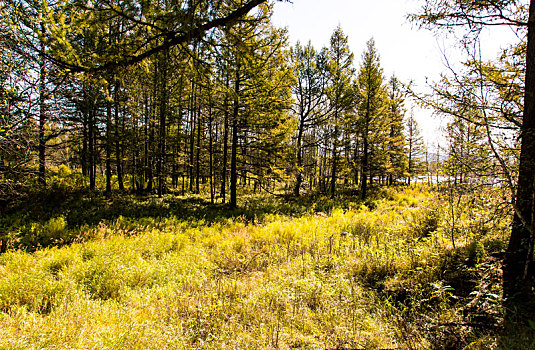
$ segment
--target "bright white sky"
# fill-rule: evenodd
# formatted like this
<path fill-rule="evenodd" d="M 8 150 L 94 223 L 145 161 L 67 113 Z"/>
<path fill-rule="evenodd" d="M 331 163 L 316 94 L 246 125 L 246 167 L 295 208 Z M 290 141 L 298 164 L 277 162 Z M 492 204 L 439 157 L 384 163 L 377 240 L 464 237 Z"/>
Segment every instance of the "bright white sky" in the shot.
<path fill-rule="evenodd" d="M 291 45 L 300 40 L 304 45 L 310 40 L 317 49 L 328 46 L 330 37 L 335 28 L 339 25 L 348 37 L 350 47 L 355 56 L 355 68 L 359 65 L 366 42 L 373 37 L 380 56 L 386 79 L 395 74 L 402 81 L 406 83 L 412 80 L 417 91 L 425 91 L 426 79 L 430 82 L 438 80 L 441 73 L 446 71 L 442 52 L 446 49 L 449 62 L 462 60 L 462 56 L 453 50 L 456 40 L 443 35 L 435 36 L 428 30 L 420 29 L 406 19 L 407 14 L 416 12 L 424 0 L 292 0 L 293 3 L 277 2 L 274 9 L 273 23 L 279 27 L 287 27 Z M 512 42 L 515 38 L 511 29 L 494 27 L 491 31 L 482 34 L 483 54 L 490 58 L 496 57 L 500 47 L 505 47 L 507 42 Z M 432 112 L 415 108 L 414 113 L 427 143 L 432 147 L 440 138 L 440 128 L 443 123 L 438 117 L 432 116 Z"/>

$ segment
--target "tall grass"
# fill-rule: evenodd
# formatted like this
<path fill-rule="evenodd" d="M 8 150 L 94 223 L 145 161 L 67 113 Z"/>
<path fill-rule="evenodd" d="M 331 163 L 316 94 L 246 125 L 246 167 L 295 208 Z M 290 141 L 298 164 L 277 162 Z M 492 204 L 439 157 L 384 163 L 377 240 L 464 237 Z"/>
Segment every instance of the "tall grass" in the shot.
<path fill-rule="evenodd" d="M 493 344 L 488 332 L 468 327 L 452 330 L 449 325 L 466 323 L 460 299 L 490 304 L 496 292 L 490 276 L 488 285 L 452 285 L 451 281 L 468 281 L 478 275 L 492 252 L 501 249 L 503 227 L 490 227 L 482 240 L 466 239 L 455 250 L 448 235 L 447 214 L 434 194 L 418 188 L 410 188 L 400 191 L 386 190 L 366 204 L 350 203 L 341 209 L 334 203 L 310 209 L 269 208 L 260 216 L 259 204 L 250 198 L 249 209 L 236 218 L 196 216 L 190 219 L 173 215 L 129 217 L 121 216 L 101 221 L 99 225 L 69 228 L 63 217 L 52 218 L 34 229 L 41 237 L 76 236 L 68 246 L 39 249 L 33 253 L 14 250 L 0 256 L 0 348 L 15 349 L 178 349 L 257 349 L 394 348 L 429 349 L 457 341 L 464 346 L 476 341 Z"/>

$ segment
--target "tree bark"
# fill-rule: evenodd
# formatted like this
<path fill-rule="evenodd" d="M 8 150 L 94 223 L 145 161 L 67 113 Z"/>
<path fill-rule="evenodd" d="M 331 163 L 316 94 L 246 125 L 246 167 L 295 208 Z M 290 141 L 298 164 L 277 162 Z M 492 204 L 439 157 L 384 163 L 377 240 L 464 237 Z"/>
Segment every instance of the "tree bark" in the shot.
<path fill-rule="evenodd" d="M 116 164 L 117 178 L 118 182 L 119 190 L 123 191 L 124 189 L 122 163 L 122 152 L 120 139 L 119 126 L 120 122 L 119 113 L 119 82 L 115 76 L 114 93 L 114 100 L 115 134 L 115 142 Z"/>
<path fill-rule="evenodd" d="M 165 185 L 166 175 L 164 170 L 165 164 L 166 142 L 166 130 L 167 108 L 167 71 L 168 51 L 159 57 L 160 65 L 160 80 L 161 78 L 160 87 L 161 91 L 160 96 L 159 116 L 160 122 L 158 158 L 158 196 L 162 197 Z"/>
<path fill-rule="evenodd" d="M 232 128 L 232 136 L 231 159 L 230 200 L 230 208 L 237 208 L 237 159 L 238 137 L 238 127 L 239 105 L 240 77 L 240 66 L 238 63 L 236 74 L 235 86 L 234 90 L 235 94 L 233 111 Z"/>
<path fill-rule="evenodd" d="M 338 147 L 338 136 L 339 130 L 337 125 L 336 125 L 334 129 L 333 151 L 332 156 L 333 160 L 332 161 L 331 176 L 330 193 L 330 197 L 333 198 L 335 197 L 336 184 L 337 176 L 337 169 L 338 153 L 337 155 Z M 338 118 L 336 115 L 335 117 L 335 122 L 337 123 L 338 122 Z"/>
<path fill-rule="evenodd" d="M 211 204 L 214 204 L 214 199 L 213 166 L 213 129 L 212 131 L 213 125 L 213 120 L 212 111 L 211 100 L 208 107 L 209 109 L 209 131 L 208 129 L 209 137 L 209 176 L 210 192 L 210 196 Z"/>
<path fill-rule="evenodd" d="M 304 129 L 304 125 L 305 119 L 303 115 L 301 115 L 299 123 L 297 141 L 297 172 L 296 181 L 294 189 L 294 194 L 297 198 L 300 194 L 300 190 L 303 180 L 302 168 L 303 164 L 303 159 L 302 140 Z"/>
<path fill-rule="evenodd" d="M 190 119 L 191 123 L 190 130 L 190 134 L 189 157 L 189 162 L 188 166 L 189 170 L 189 191 L 193 193 L 194 179 L 194 149 L 195 141 L 196 119 L 196 110 L 195 103 L 196 97 L 195 99 L 196 89 L 193 81 L 191 87 L 190 112 Z"/>
<path fill-rule="evenodd" d="M 95 132 L 94 113 L 95 115 L 94 105 L 90 107 L 88 119 L 88 142 L 89 164 L 90 191 L 94 191 L 96 183 L 95 179 L 95 138 Z"/>
<path fill-rule="evenodd" d="M 199 194 L 200 192 L 200 161 L 201 141 L 201 129 L 202 125 L 201 118 L 201 110 L 200 103 L 197 110 L 197 134 L 195 150 L 195 193 Z"/>
<path fill-rule="evenodd" d="M 367 196 L 367 191 L 368 175 L 369 169 L 368 170 L 369 147 L 368 137 L 369 129 L 369 116 L 366 116 L 366 122 L 365 128 L 363 134 L 363 154 L 361 174 L 361 200 L 365 200 Z"/>
<path fill-rule="evenodd" d="M 535 286 L 533 268 L 533 256 L 534 234 L 533 230 L 534 208 L 535 154 L 535 0 L 531 0 L 529 11 L 525 87 L 524 109 L 523 122 L 521 130 L 521 150 L 516 198 L 514 203 L 515 211 L 510 239 L 504 260 L 503 275 L 503 288 L 506 301 L 507 314 L 511 315 L 511 310 L 516 309 L 519 317 L 525 321 L 532 319 L 535 306 L 533 287 Z"/>
<path fill-rule="evenodd" d="M 39 121 L 38 140 L 39 138 L 38 151 L 39 162 L 38 171 L 38 181 L 41 186 L 46 186 L 46 158 L 45 154 L 46 148 L 45 129 L 46 121 L 46 66 L 45 56 L 44 55 L 45 45 L 43 40 L 41 40 L 41 52 L 39 56 L 39 66 L 40 70 L 39 75 Z M 41 32 L 45 32 L 44 24 L 41 22 Z"/>
<path fill-rule="evenodd" d="M 144 187 L 147 181 L 148 177 L 150 160 L 149 162 L 149 132 L 150 114 L 149 99 L 146 94 L 144 99 L 145 103 L 144 120 L 144 155 L 143 172 L 143 176 L 142 187 Z"/>
<path fill-rule="evenodd" d="M 232 122 L 232 135 L 231 158 L 231 165 L 230 188 L 230 208 L 237 208 L 237 142 L 238 132 L 237 121 L 235 118 Z M 237 109 L 237 107 L 234 108 Z"/>
<path fill-rule="evenodd" d="M 225 101 L 224 131 L 223 138 L 223 154 L 221 178 L 222 178 L 221 183 L 221 193 L 222 203 L 225 203 L 226 199 L 226 191 L 227 173 L 228 151 L 228 131 L 229 127 L 227 106 Z"/>
<path fill-rule="evenodd" d="M 112 141 L 111 130 L 112 126 L 111 119 L 111 102 L 107 100 L 106 105 L 106 151 L 105 149 L 106 155 L 106 189 L 105 191 L 108 196 L 111 192 L 111 147 Z M 111 89 L 108 85 L 108 94 L 111 94 Z"/>
<path fill-rule="evenodd" d="M 84 178 L 89 175 L 88 166 L 88 119 L 87 96 L 85 84 L 84 83 L 83 90 L 83 101 L 80 106 L 80 110 L 82 115 L 82 143 L 81 158 L 81 162 L 82 174 Z"/>

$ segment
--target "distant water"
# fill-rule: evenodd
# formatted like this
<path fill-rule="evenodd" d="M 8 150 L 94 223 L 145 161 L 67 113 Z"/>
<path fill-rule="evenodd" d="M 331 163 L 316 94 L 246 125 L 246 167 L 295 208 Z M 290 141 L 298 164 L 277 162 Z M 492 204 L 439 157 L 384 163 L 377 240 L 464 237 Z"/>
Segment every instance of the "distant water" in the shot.
<path fill-rule="evenodd" d="M 453 182 L 455 178 L 446 176 L 419 176 L 411 178 L 411 183 L 429 183 L 433 184 L 449 182 Z M 466 179 L 465 183 L 476 185 L 489 185 L 496 186 L 508 184 L 506 180 L 501 178 L 471 178 L 467 180 Z"/>

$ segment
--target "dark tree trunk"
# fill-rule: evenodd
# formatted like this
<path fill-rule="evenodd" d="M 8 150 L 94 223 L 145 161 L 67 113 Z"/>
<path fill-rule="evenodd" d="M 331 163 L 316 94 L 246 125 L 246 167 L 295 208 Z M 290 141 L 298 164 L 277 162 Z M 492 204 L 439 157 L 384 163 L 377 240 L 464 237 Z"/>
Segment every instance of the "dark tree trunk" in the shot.
<path fill-rule="evenodd" d="M 209 134 L 209 176 L 210 194 L 211 204 L 214 204 L 214 199 L 213 166 L 213 129 L 212 131 L 213 124 L 213 120 L 211 103 L 210 101 L 209 110 L 209 128 L 208 132 Z"/>
<path fill-rule="evenodd" d="M 533 258 L 534 234 L 533 230 L 534 208 L 535 154 L 535 0 L 531 0 L 529 11 L 525 89 L 523 124 L 521 130 L 521 149 L 518 180 L 514 216 L 511 235 L 504 261 L 503 274 L 503 287 L 507 310 L 506 315 L 515 307 L 518 312 L 517 316 L 524 322 L 532 320 L 535 307 Z"/>
<path fill-rule="evenodd" d="M 247 127 L 246 125 L 242 125 L 242 130 L 244 130 L 241 142 L 241 146 L 240 148 L 243 161 L 243 165 L 241 170 L 242 186 L 244 189 L 247 185 L 247 172 L 248 168 L 247 163 Z M 246 118 L 241 118 L 240 123 L 242 124 L 247 123 L 247 122 Z"/>
<path fill-rule="evenodd" d="M 335 111 L 334 119 L 335 121 L 334 134 L 333 141 L 332 162 L 331 175 L 330 194 L 331 198 L 335 198 L 336 183 L 337 177 L 338 147 L 339 128 L 337 122 L 338 124 L 338 111 Z"/>
<path fill-rule="evenodd" d="M 359 141 L 357 136 L 356 146 L 355 144 L 355 146 L 353 158 L 354 162 L 354 181 L 355 185 L 358 185 L 359 181 L 359 169 L 357 165 L 357 164 L 361 162 L 358 162 L 359 154 L 359 148 L 360 146 Z"/>
<path fill-rule="evenodd" d="M 84 92 L 83 106 L 81 106 L 82 120 L 82 141 L 81 162 L 82 174 L 85 178 L 89 174 L 88 167 L 88 113 L 86 105 L 87 103 L 86 101 L 87 97 Z"/>
<path fill-rule="evenodd" d="M 200 192 L 200 157 L 201 143 L 200 145 L 201 139 L 201 129 L 202 125 L 201 118 L 201 109 L 200 105 L 198 106 L 197 115 L 198 115 L 197 120 L 197 136 L 195 150 L 195 184 L 196 188 L 195 191 L 198 195 Z"/>
<path fill-rule="evenodd" d="M 148 180 L 147 187 L 147 191 L 152 193 L 154 185 L 154 176 L 153 172 L 154 162 L 154 153 L 152 148 L 154 144 L 155 134 L 155 124 L 154 120 L 152 116 L 150 116 L 149 127 L 148 125 L 149 130 L 148 141 L 148 156 L 147 179 Z"/>
<path fill-rule="evenodd" d="M 145 183 L 148 179 L 149 167 L 150 162 L 149 159 L 149 150 L 150 152 L 149 143 L 149 133 L 150 113 L 149 100 L 147 96 L 145 96 L 145 109 L 144 114 L 145 112 L 144 121 L 144 150 L 143 179 L 143 188 Z"/>
<path fill-rule="evenodd" d="M 88 140 L 89 168 L 90 188 L 91 192 L 95 190 L 95 157 L 95 125 L 94 120 L 95 114 L 94 106 L 95 105 L 91 106 L 89 111 L 88 126 Z"/>
<path fill-rule="evenodd" d="M 138 132 L 138 121 L 137 117 L 134 113 L 132 117 L 133 118 L 132 122 L 133 130 L 133 138 L 132 140 L 135 147 L 131 147 L 132 164 L 131 171 L 132 182 L 131 183 L 131 191 L 136 193 L 139 189 L 139 184 L 138 186 L 139 181 L 137 177 L 137 171 L 139 154 L 138 139 L 139 141 Z"/>
<path fill-rule="evenodd" d="M 122 156 L 122 152 L 120 138 L 119 126 L 120 122 L 119 113 L 119 83 L 117 79 L 115 79 L 114 92 L 114 110 L 115 116 L 114 114 L 115 120 L 115 142 L 116 164 L 116 168 L 119 190 L 123 191 L 124 189 L 123 177 Z M 124 121 L 124 114 L 123 119 Z"/>
<path fill-rule="evenodd" d="M 231 165 L 230 188 L 230 208 L 237 208 L 237 142 L 238 133 L 237 120 L 233 118 L 232 125 L 232 135 L 231 158 Z M 237 111 L 237 103 L 235 108 Z"/>
<path fill-rule="evenodd" d="M 225 105 L 224 127 L 223 140 L 223 155 L 222 166 L 221 179 L 222 177 L 221 184 L 221 193 L 222 203 L 225 203 L 226 199 L 226 191 L 227 173 L 228 151 L 228 131 L 229 127 L 228 114 L 228 106 Z"/>
<path fill-rule="evenodd" d="M 161 198 L 164 190 L 166 175 L 164 169 L 165 164 L 166 142 L 166 130 L 167 108 L 167 73 L 168 51 L 159 57 L 160 65 L 160 76 L 161 80 L 160 87 L 161 90 L 160 95 L 159 117 L 160 121 L 158 159 L 158 196 Z"/>
<path fill-rule="evenodd" d="M 369 168 L 368 164 L 369 162 L 369 145 L 368 141 L 369 125 L 369 118 L 370 117 L 366 116 L 366 123 L 363 135 L 363 156 L 362 161 L 361 178 L 360 183 L 361 181 L 361 200 L 365 200 L 367 196 L 367 188 Z"/>
<path fill-rule="evenodd" d="M 176 134 L 176 138 L 175 151 L 173 159 L 173 184 L 175 189 L 178 188 L 179 174 L 179 166 L 177 163 L 180 152 L 181 137 L 182 127 L 182 106 L 179 106 L 178 110 L 177 129 Z"/>
<path fill-rule="evenodd" d="M 196 112 L 195 103 L 195 86 L 192 81 L 191 93 L 190 106 L 190 119 L 191 123 L 190 130 L 190 137 L 189 160 L 189 165 L 188 163 L 189 171 L 189 191 L 193 193 L 194 179 L 194 155 L 195 135 L 196 121 L 195 110 Z"/>
<path fill-rule="evenodd" d="M 38 136 L 39 140 L 38 149 L 39 164 L 38 169 L 38 181 L 41 186 L 46 186 L 46 158 L 45 154 L 46 148 L 45 129 L 46 121 L 46 73 L 45 58 L 42 52 L 39 57 L 40 74 L 39 79 L 39 125 Z M 43 40 L 41 43 L 41 49 L 44 53 L 45 47 Z M 44 25 L 41 23 L 41 29 L 44 33 Z"/>
<path fill-rule="evenodd" d="M 237 208 L 237 159 L 238 137 L 238 127 L 239 105 L 240 77 L 240 66 L 238 63 L 236 74 L 235 87 L 234 89 L 235 95 L 233 111 L 232 128 L 232 136 L 231 159 L 230 198 L 230 208 Z"/>
<path fill-rule="evenodd" d="M 153 82 L 153 86 L 151 106 L 149 126 L 149 132 L 148 147 L 149 151 L 148 164 L 148 171 L 147 176 L 148 180 L 147 189 L 148 192 L 152 192 L 154 187 L 154 158 L 156 154 L 155 146 L 155 133 L 157 113 L 158 91 L 158 68 L 156 64 L 154 70 Z"/>
<path fill-rule="evenodd" d="M 335 137 L 333 141 L 333 149 L 332 160 L 331 177 L 330 190 L 330 194 L 331 198 L 335 197 L 336 184 L 337 176 L 337 165 L 338 157 L 337 150 L 338 146 L 337 137 L 337 133 L 338 127 L 335 127 Z"/>
<path fill-rule="evenodd" d="M 111 153 L 112 141 L 111 130 L 112 126 L 111 119 L 111 102 L 108 101 L 106 104 L 106 150 L 105 149 L 106 155 L 106 193 L 108 196 L 111 192 Z M 108 88 L 108 93 L 111 93 L 111 88 Z"/>
<path fill-rule="evenodd" d="M 302 168 L 303 164 L 303 159 L 302 140 L 304 129 L 304 123 L 305 119 L 304 116 L 301 116 L 299 124 L 297 140 L 297 155 L 296 159 L 297 163 L 297 172 L 296 181 L 294 189 L 294 196 L 300 196 L 300 190 L 303 180 Z"/>
<path fill-rule="evenodd" d="M 360 184 L 361 182 L 361 199 L 364 200 L 366 199 L 367 195 L 368 171 L 369 173 L 368 164 L 368 142 L 367 138 L 365 138 L 363 144 L 363 151 L 362 166 Z"/>

